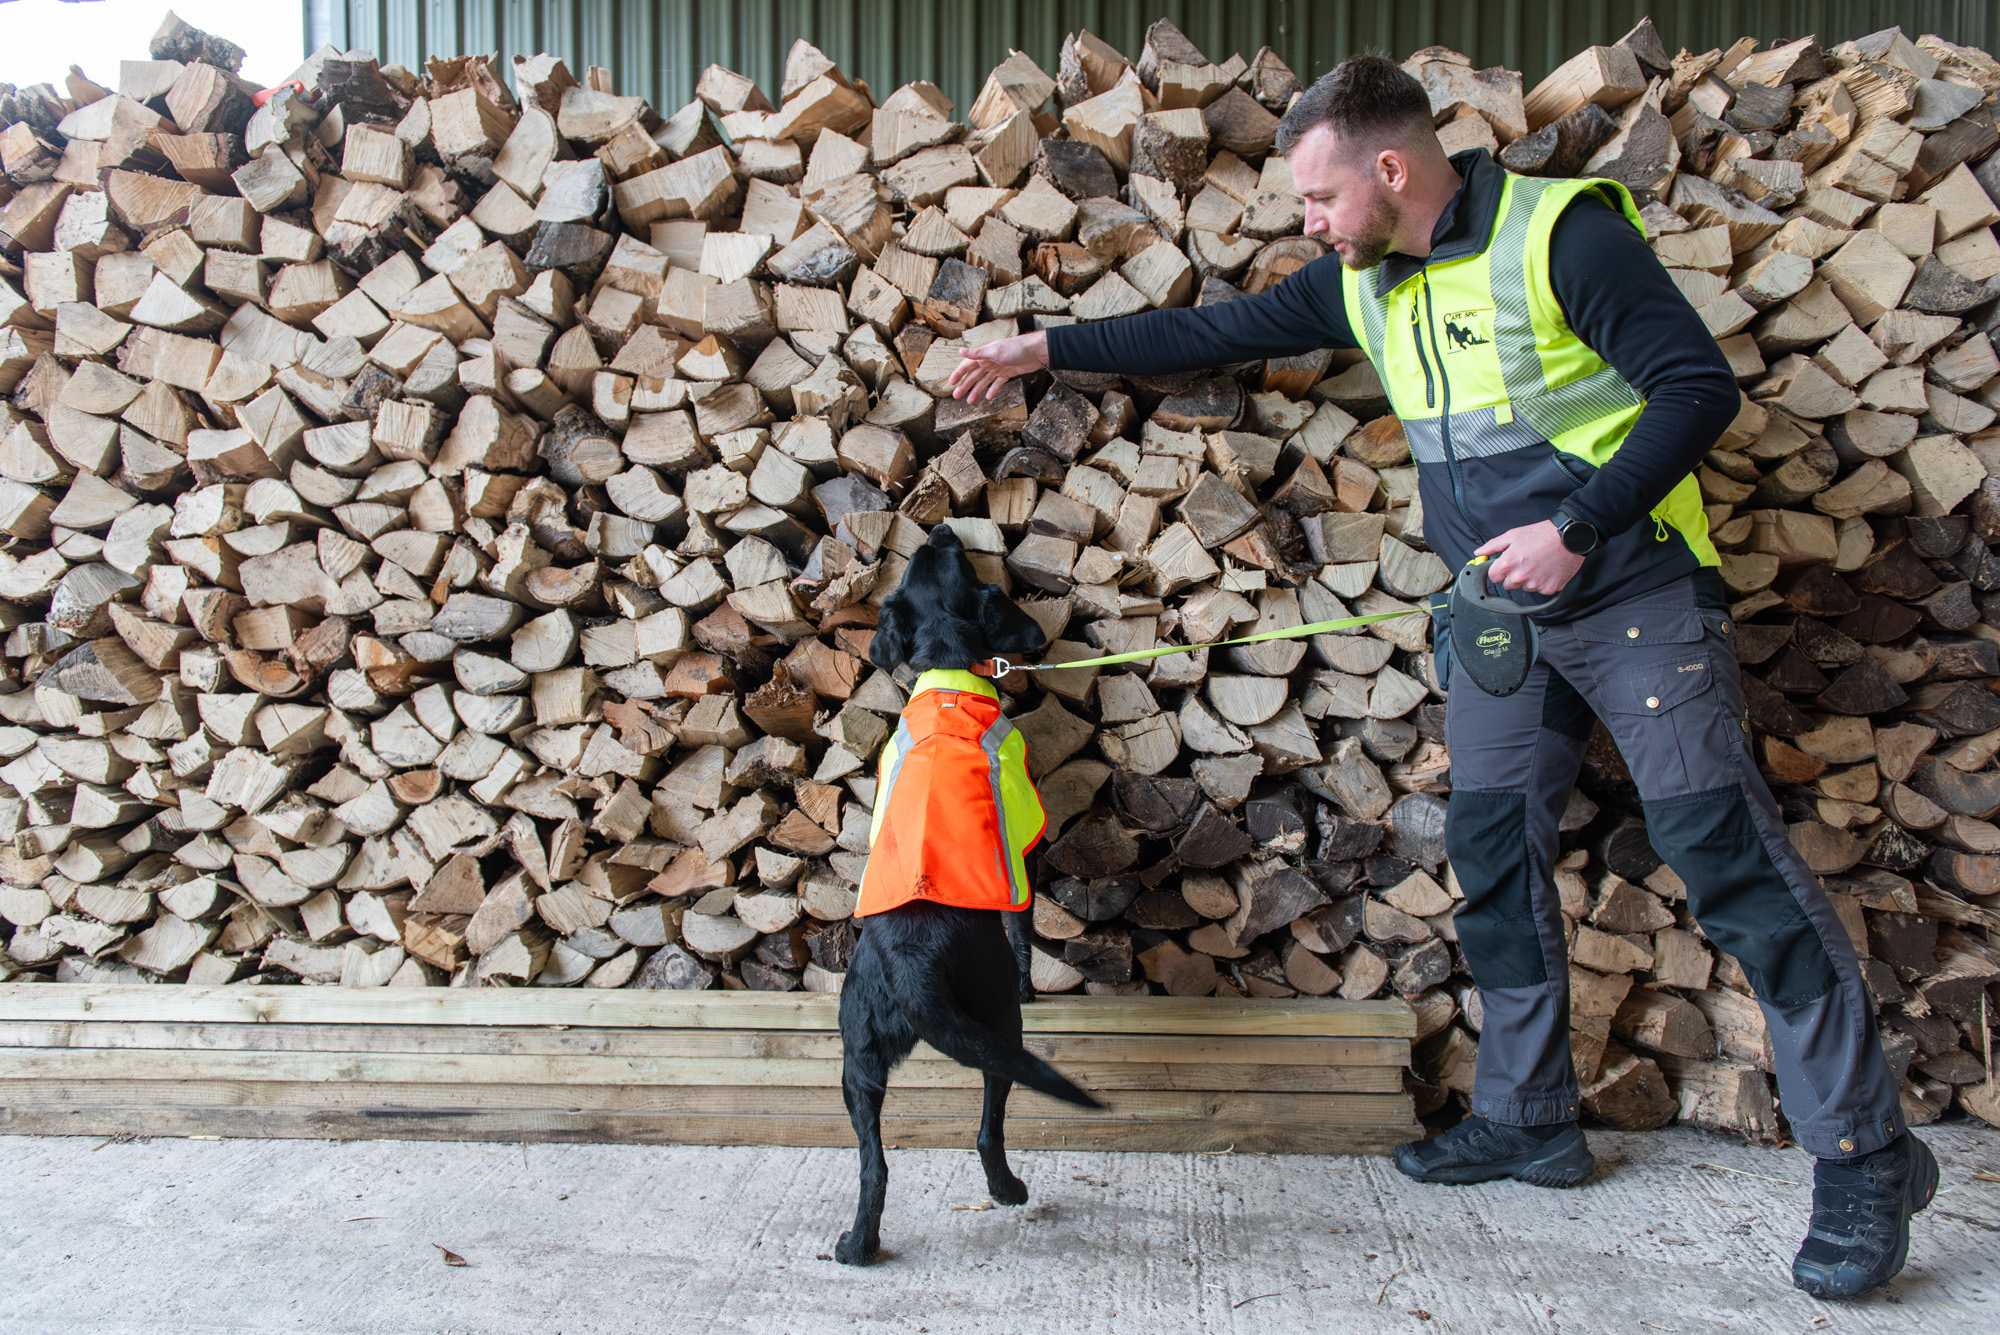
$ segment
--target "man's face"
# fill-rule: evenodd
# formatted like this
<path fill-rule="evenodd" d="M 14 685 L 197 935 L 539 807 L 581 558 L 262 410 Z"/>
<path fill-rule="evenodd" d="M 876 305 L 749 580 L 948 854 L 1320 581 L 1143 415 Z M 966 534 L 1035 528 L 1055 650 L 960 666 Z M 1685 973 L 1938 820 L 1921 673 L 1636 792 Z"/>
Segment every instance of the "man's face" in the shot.
<path fill-rule="evenodd" d="M 1327 240 L 1349 270 L 1363 270 L 1377 265 L 1393 246 L 1402 218 L 1400 199 L 1385 178 L 1403 179 L 1401 157 L 1393 148 L 1370 152 L 1345 146 L 1333 130 L 1322 127 L 1308 131 L 1295 145 L 1290 157 L 1295 187 L 1306 202 L 1304 233 Z"/>

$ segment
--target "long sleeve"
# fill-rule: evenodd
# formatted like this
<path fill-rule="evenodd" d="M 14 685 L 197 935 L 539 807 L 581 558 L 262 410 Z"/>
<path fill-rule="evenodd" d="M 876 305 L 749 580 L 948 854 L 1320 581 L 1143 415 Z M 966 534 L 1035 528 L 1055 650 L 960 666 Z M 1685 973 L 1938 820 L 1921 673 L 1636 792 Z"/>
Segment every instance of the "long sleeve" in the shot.
<path fill-rule="evenodd" d="M 1552 287 L 1573 331 L 1633 385 L 1647 405 L 1613 457 L 1565 503 L 1565 510 L 1609 536 L 1626 530 L 1643 517 L 1702 460 L 1739 411 L 1740 393 L 1729 366 L 1710 333 L 1636 229 L 1602 199 L 1584 194 L 1557 221 L 1551 240 Z"/>
<path fill-rule="evenodd" d="M 1311 262 L 1261 294 L 1218 304 L 1147 312 L 1114 320 L 1057 327 L 1049 331 L 1049 364 L 1055 369 L 1157 375 L 1226 365 L 1258 358 L 1292 356 L 1323 347 L 1356 347 L 1343 302 L 1341 284 L 1345 279 L 1338 256 L 1330 255 Z"/>

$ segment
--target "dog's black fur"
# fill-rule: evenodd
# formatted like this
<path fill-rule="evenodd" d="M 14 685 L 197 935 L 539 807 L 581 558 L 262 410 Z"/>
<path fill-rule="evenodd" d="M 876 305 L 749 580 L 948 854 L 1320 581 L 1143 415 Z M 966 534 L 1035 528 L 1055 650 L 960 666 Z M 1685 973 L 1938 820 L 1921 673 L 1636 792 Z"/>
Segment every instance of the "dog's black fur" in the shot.
<path fill-rule="evenodd" d="M 1038 652 L 1046 640 L 1040 625 L 1014 604 L 1000 588 L 977 579 L 956 532 L 942 524 L 932 529 L 926 545 L 913 554 L 901 585 L 883 604 L 869 656 L 875 666 L 890 673 L 905 665 L 917 670 L 965 669 L 998 655 Z"/>
<path fill-rule="evenodd" d="M 876 1260 L 888 1176 L 879 1123 L 889 1073 L 921 1039 L 947 1056 L 984 1073 L 984 1099 L 977 1145 L 993 1201 L 1016 1206 L 1028 1200 L 1027 1188 L 1006 1164 L 1003 1127 L 1007 1096 L 1014 1082 L 1085 1108 L 1102 1105 L 1022 1047 L 1021 1001 L 1031 999 L 1026 913 L 966 909 L 918 900 L 866 919 L 841 995 L 839 1010 L 844 1059 L 843 1094 L 859 1143 L 861 1185 L 855 1223 L 838 1241 L 834 1257 L 847 1265 Z M 1036 652 L 1045 641 L 1041 628 L 998 589 L 977 579 L 954 531 L 940 524 L 911 560 L 902 584 L 884 603 L 869 657 L 878 668 L 965 669 L 998 655 Z"/>

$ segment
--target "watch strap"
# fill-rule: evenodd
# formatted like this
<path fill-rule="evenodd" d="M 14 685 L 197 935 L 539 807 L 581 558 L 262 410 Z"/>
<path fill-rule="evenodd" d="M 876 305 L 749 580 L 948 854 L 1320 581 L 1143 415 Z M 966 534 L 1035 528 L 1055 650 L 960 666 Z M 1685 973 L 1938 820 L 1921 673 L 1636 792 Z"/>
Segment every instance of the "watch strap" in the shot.
<path fill-rule="evenodd" d="M 1587 555 L 1602 544 L 1602 533 L 1595 526 L 1568 513 L 1565 508 L 1559 507 L 1552 516 L 1552 520 L 1566 549 L 1576 554 Z M 1568 538 L 1569 530 L 1575 526 L 1580 526 L 1589 530 L 1595 539 L 1590 547 L 1579 553 L 1570 544 Z"/>

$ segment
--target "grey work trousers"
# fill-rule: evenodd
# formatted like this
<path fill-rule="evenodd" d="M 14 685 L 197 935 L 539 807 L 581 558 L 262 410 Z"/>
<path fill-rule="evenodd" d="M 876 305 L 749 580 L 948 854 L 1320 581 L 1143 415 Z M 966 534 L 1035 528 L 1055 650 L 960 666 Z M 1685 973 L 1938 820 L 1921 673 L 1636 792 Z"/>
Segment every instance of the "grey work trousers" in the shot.
<path fill-rule="evenodd" d="M 1820 1157 L 1845 1157 L 1877 1150 L 1903 1132 L 1904 1122 L 1853 947 L 1823 890 L 1789 841 L 1779 810 L 1754 761 L 1729 615 L 1697 606 L 1691 580 L 1684 578 L 1574 621 L 1538 626 L 1541 650 L 1522 690 L 1506 698 L 1487 695 L 1460 671 L 1450 680 L 1447 729 L 1452 781 L 1446 847 L 1465 898 L 1455 917 L 1459 941 L 1485 1007 L 1472 1110 L 1500 1124 L 1541 1125 L 1576 1119 L 1580 1094 L 1569 1051 L 1569 979 L 1563 921 L 1552 874 L 1560 822 L 1595 718 L 1604 720 L 1640 789 L 1651 844 L 1687 885 L 1688 906 L 1708 939 L 1740 962 L 1768 1021 L 1782 1107 L 1801 1146 Z"/>

